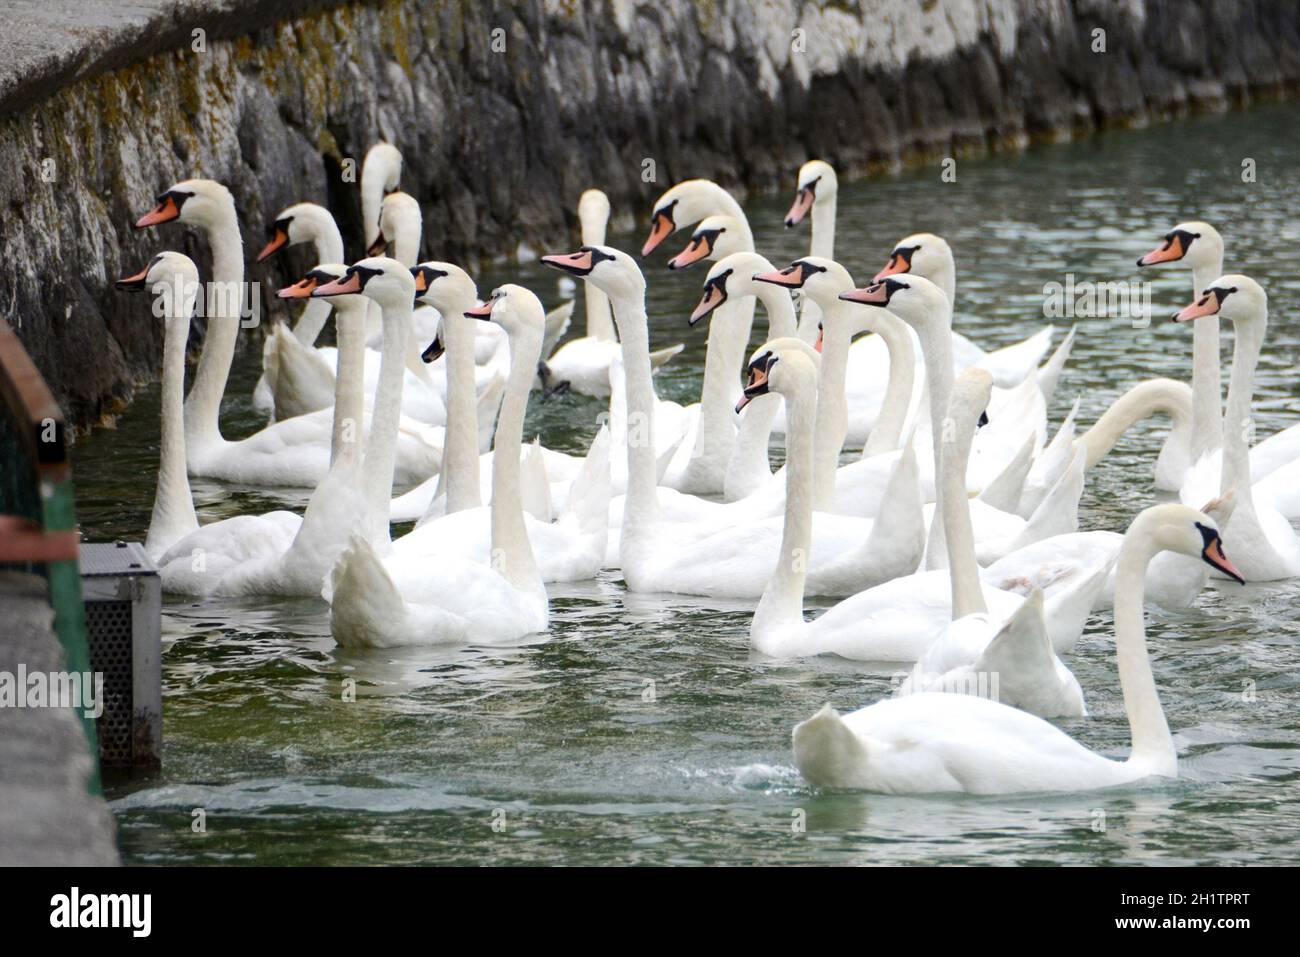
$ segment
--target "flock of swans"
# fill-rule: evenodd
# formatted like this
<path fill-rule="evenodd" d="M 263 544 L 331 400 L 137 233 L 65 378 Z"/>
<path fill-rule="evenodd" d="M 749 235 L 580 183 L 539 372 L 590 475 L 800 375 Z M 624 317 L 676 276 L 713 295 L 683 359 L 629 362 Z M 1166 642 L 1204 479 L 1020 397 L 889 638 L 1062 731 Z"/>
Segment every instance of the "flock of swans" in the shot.
<path fill-rule="evenodd" d="M 1223 241 L 1208 223 L 1179 223 L 1137 266 L 1191 266 L 1194 299 L 1173 318 L 1192 327 L 1192 383 L 1160 378 L 1137 383 L 1086 430 L 1073 410 L 1053 431 L 1046 414 L 1075 336 L 1073 329 L 1049 356 L 1053 329 L 991 352 L 953 330 L 954 255 L 943 238 L 925 232 L 902 238 L 866 286 L 833 258 L 837 184 L 833 167 L 814 159 L 800 170 L 787 227 L 811 220 L 810 254 L 779 268 L 757 252 L 745 213 L 730 194 L 707 179 L 679 182 L 656 201 L 642 258 L 688 226 L 691 240 L 667 265 L 710 264 L 690 325 L 708 324 L 701 401 L 685 406 L 658 397 L 653 374 L 682 348 L 650 351 L 643 271 L 633 256 L 604 244 L 610 204 L 598 189 L 583 194 L 578 210 L 583 246 L 541 262 L 585 284 L 585 335 L 564 340 L 574 302 L 549 313 L 530 289 L 507 283 L 485 297 L 457 264 L 417 260 L 423 218 L 415 199 L 400 191 L 401 154 L 382 143 L 365 157 L 361 188 L 367 257 L 348 265 L 334 217 L 310 201 L 285 208 L 270 225 L 260 262 L 291 243 L 311 245 L 317 265 L 277 296 L 302 307 L 294 327 L 278 323 L 266 338 L 254 403 L 271 422 L 239 442 L 223 438 L 218 414 L 238 340 L 238 302 L 208 310 L 204 348 L 186 397 L 186 340 L 200 287 L 197 266 L 180 252 L 163 252 L 118 287 L 152 290 L 165 308 L 160 469 L 146 545 L 170 594 L 324 596 L 337 643 L 371 648 L 438 643 L 510 643 L 548 628 L 548 583 L 583 580 L 617 568 L 628 590 L 756 600 L 749 638 L 758 653 L 778 657 L 825 655 L 914 666 L 896 695 L 843 716 L 828 706 L 793 728 L 794 761 L 809 784 L 898 793 L 1081 790 L 1177 773 L 1177 760 L 1147 654 L 1143 603 L 1185 609 L 1212 575 L 1245 583 L 1300 576 L 1300 425 L 1251 446 L 1252 383 L 1267 324 L 1266 292 L 1246 275 L 1222 275 Z M 1086 476 L 1134 423 L 1161 414 L 1173 422 L 1153 464 L 1153 485 L 1181 499 L 1140 511 L 1126 531 L 1079 532 L 1078 507 Z M 1130 758 L 1118 762 L 1090 751 L 1045 719 L 1086 715 L 1083 691 L 1066 663 L 1092 612 L 1113 607 L 1118 671 L 1133 739 Z M 244 254 L 232 194 L 216 181 L 192 179 L 171 186 L 135 226 L 180 222 L 207 234 L 215 282 L 244 285 Z M 609 400 L 609 416 L 582 457 L 524 441 L 525 412 L 534 391 L 577 391 Z M 304 513 L 277 511 L 198 524 L 188 477 L 314 489 Z M 1236 330 L 1226 407 L 1220 394 L 1219 321 Z M 803 612 L 808 594 L 842 599 L 811 621 Z M 762 303 L 767 342 L 747 355 L 757 304 Z M 332 311 L 337 347 L 315 345 Z M 783 445 L 785 465 L 773 472 L 768 448 Z M 393 539 L 395 521 L 416 521 L 412 531 Z"/>

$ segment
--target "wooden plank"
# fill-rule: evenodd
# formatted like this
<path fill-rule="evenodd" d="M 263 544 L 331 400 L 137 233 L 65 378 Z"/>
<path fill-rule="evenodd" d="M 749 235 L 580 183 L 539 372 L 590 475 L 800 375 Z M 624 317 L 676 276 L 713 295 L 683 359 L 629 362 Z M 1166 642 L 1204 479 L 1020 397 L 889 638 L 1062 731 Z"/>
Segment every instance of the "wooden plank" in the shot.
<path fill-rule="evenodd" d="M 61 409 L 15 332 L 4 319 L 0 319 L 0 398 L 39 476 L 57 480 L 66 476 L 68 469 L 66 423 Z"/>

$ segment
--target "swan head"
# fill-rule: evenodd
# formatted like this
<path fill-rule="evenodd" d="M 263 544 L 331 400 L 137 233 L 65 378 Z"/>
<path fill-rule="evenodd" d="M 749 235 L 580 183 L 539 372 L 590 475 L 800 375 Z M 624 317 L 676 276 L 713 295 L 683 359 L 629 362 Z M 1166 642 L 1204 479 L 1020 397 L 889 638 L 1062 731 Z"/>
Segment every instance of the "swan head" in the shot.
<path fill-rule="evenodd" d="M 189 256 L 174 251 L 164 251 L 154 256 L 140 272 L 115 281 L 115 287 L 122 290 L 137 291 L 148 290 L 160 298 L 167 317 L 188 317 L 192 314 L 199 291 L 199 275 L 197 267 Z M 180 309 L 170 308 L 173 302 L 180 302 Z"/>
<path fill-rule="evenodd" d="M 415 302 L 431 305 L 442 315 L 454 314 L 463 311 L 466 303 L 474 303 L 478 297 L 476 283 L 462 268 L 454 264 L 440 261 L 425 261 L 410 269 L 416 285 Z M 425 363 L 431 363 L 441 357 L 445 351 L 445 345 L 440 332 L 420 356 Z"/>
<path fill-rule="evenodd" d="M 1225 554 L 1219 526 L 1215 519 L 1195 509 L 1176 502 L 1151 507 L 1140 513 L 1129 527 L 1129 535 L 1152 540 L 1158 549 L 1180 553 L 1201 560 L 1239 583 L 1244 584 L 1244 578 Z"/>
<path fill-rule="evenodd" d="M 837 178 L 833 167 L 824 161 L 815 159 L 807 162 L 800 168 L 797 181 L 796 196 L 784 222 L 787 229 L 798 225 L 815 205 L 821 205 L 831 202 L 837 194 Z"/>
<path fill-rule="evenodd" d="M 826 312 L 840 294 L 853 288 L 853 280 L 847 270 L 836 261 L 822 257 L 804 256 L 782 269 L 756 274 L 752 277 L 754 281 L 776 285 L 791 289 L 800 289 Z"/>
<path fill-rule="evenodd" d="M 365 239 L 367 246 L 375 241 L 381 201 L 384 195 L 397 189 L 399 185 L 403 162 L 401 152 L 390 143 L 382 142 L 371 147 L 363 161 L 361 177 L 362 207 L 363 219 L 367 233 Z"/>
<path fill-rule="evenodd" d="M 706 179 L 693 179 L 678 183 L 661 195 L 654 205 L 651 217 L 651 230 L 641 250 L 642 257 L 647 256 L 676 230 L 697 222 L 719 211 L 730 198 L 718 184 Z"/>
<path fill-rule="evenodd" d="M 340 280 L 346 275 L 348 265 L 339 263 L 321 264 L 308 271 L 304 277 L 298 281 L 277 291 L 276 296 L 281 299 L 290 300 L 310 298 L 314 290 L 323 285 Z"/>
<path fill-rule="evenodd" d="M 1202 293 L 1198 299 L 1174 315 L 1175 322 L 1189 322 L 1204 316 L 1216 315 L 1236 323 L 1266 322 L 1267 318 L 1267 296 L 1263 288 L 1253 279 L 1241 274 L 1226 274 L 1213 281 Z"/>
<path fill-rule="evenodd" d="M 235 208 L 232 195 L 224 185 L 212 180 L 194 179 L 177 183 L 157 197 L 155 207 L 138 219 L 134 225 L 138 229 L 173 221 L 177 221 L 208 228 L 233 221 L 235 217 Z"/>
<path fill-rule="evenodd" d="M 267 242 L 256 258 L 258 262 L 264 261 L 287 246 L 315 241 L 324 234 L 337 233 L 337 226 L 328 210 L 316 203 L 304 202 L 289 206 L 280 212 L 267 228 Z"/>
<path fill-rule="evenodd" d="M 607 294 L 611 299 L 644 297 L 645 281 L 642 272 L 632 257 L 612 247 L 596 245 L 584 245 L 576 253 L 543 255 L 540 260 L 543 264 L 588 281 Z"/>
<path fill-rule="evenodd" d="M 965 433 L 967 437 L 989 422 L 987 409 L 992 396 L 993 381 L 991 373 L 982 368 L 970 367 L 955 379 L 949 399 L 949 406 L 945 428 L 945 438 Z"/>
<path fill-rule="evenodd" d="M 422 215 L 417 201 L 405 192 L 396 191 L 385 195 L 380 208 L 378 230 L 366 253 L 372 257 L 384 256 L 390 243 L 395 247 L 418 252 L 422 226 Z"/>
<path fill-rule="evenodd" d="M 762 295 L 768 287 L 764 284 L 754 282 L 753 275 L 773 270 L 772 264 L 764 257 L 752 251 L 740 251 L 720 258 L 712 266 L 703 285 L 703 295 L 690 316 L 689 323 L 693 326 L 714 311 L 732 296 Z"/>
<path fill-rule="evenodd" d="M 939 320 L 945 315 L 949 305 L 948 299 L 941 288 L 922 276 L 909 274 L 889 277 L 875 281 L 867 286 L 842 293 L 839 298 L 843 300 L 886 309 L 910 325 L 919 328 Z"/>
<path fill-rule="evenodd" d="M 464 311 L 464 317 L 494 322 L 503 328 L 511 339 L 522 337 L 538 339 L 539 343 L 545 331 L 545 310 L 540 300 L 532 291 L 521 285 L 508 283 L 494 289 L 484 302 Z"/>
<path fill-rule="evenodd" d="M 889 255 L 886 265 L 873 276 L 873 281 L 878 282 L 888 277 L 903 274 L 925 277 L 941 287 L 951 300 L 952 287 L 955 282 L 955 262 L 951 248 L 946 240 L 932 233 L 917 233 L 908 236 L 897 242 Z"/>
<path fill-rule="evenodd" d="M 749 246 L 747 228 L 734 217 L 728 215 L 717 214 L 706 217 L 698 223 L 686 248 L 668 261 L 668 269 L 681 269 L 703 259 L 720 259 L 732 253 L 742 251 Z"/>
<path fill-rule="evenodd" d="M 1169 262 L 1184 261 L 1194 270 L 1207 268 L 1218 269 L 1222 261 L 1224 248 L 1222 238 L 1215 228 L 1201 221 L 1190 221 L 1177 224 L 1165 234 L 1161 244 L 1138 259 L 1136 264 L 1140 267 Z"/>
<path fill-rule="evenodd" d="M 805 342 L 795 337 L 782 337 L 770 341 L 759 347 L 751 357 L 747 367 L 747 382 L 735 411 L 739 414 L 750 401 L 761 395 L 775 392 L 788 400 L 793 398 L 806 399 L 816 394 L 820 355 Z"/>
<path fill-rule="evenodd" d="M 408 268 L 396 260 L 384 257 L 369 257 L 349 266 L 341 278 L 316 286 L 310 293 L 311 298 L 326 298 L 344 295 L 362 295 L 377 302 L 386 310 L 404 310 L 410 313 L 415 295 L 415 282 Z"/>

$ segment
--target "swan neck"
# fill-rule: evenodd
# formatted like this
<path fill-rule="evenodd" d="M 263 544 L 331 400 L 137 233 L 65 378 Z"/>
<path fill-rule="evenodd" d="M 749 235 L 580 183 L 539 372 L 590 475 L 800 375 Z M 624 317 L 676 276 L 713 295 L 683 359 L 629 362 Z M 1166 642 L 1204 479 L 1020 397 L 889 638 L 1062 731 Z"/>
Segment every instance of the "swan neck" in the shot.
<path fill-rule="evenodd" d="M 161 394 L 160 457 L 155 499 L 145 548 L 155 559 L 182 537 L 198 528 L 187 471 L 183 408 L 186 349 L 189 329 L 189 313 L 193 306 L 193 296 L 183 296 L 182 310 L 166 318 Z"/>
<path fill-rule="evenodd" d="M 208 286 L 203 297 L 204 309 L 207 319 L 204 345 L 191 391 L 186 403 L 186 440 L 191 455 L 199 447 L 220 443 L 222 439 L 219 424 L 220 406 L 232 364 L 242 317 L 242 305 L 244 298 L 244 277 L 242 241 L 232 208 L 207 230 L 213 256 L 213 280 Z"/>
<path fill-rule="evenodd" d="M 330 306 L 328 301 L 324 299 L 309 299 L 301 312 L 293 330 L 293 334 L 304 346 L 313 347 L 327 321 L 330 314 Z M 320 260 L 324 262 L 337 262 L 340 260 Z"/>
<path fill-rule="evenodd" d="M 715 463 L 721 471 L 734 449 L 735 433 L 733 410 L 753 320 L 755 301 L 751 296 L 722 304 L 712 315 L 709 328 L 699 414 L 699 426 L 691 456 L 692 462 Z"/>
<path fill-rule="evenodd" d="M 614 323 L 610 302 L 606 293 L 593 283 L 587 282 L 584 286 L 584 299 L 587 336 L 604 341 L 616 341 L 616 336 Z M 581 236 L 583 245 L 606 245 L 607 221 L 605 217 L 587 214 L 581 217 Z"/>
<path fill-rule="evenodd" d="M 352 297 L 342 297 L 334 302 L 337 345 L 337 361 L 334 396 L 335 400 L 331 441 L 331 465 L 341 462 L 355 464 L 361 459 L 364 425 L 364 369 L 366 300 L 358 300 Z"/>
<path fill-rule="evenodd" d="M 848 354 L 854 323 L 851 311 L 859 308 L 837 300 L 828 306 L 823 323 L 823 343 L 816 411 L 813 509 L 829 511 L 833 504 L 836 471 L 848 428 L 848 407 L 846 389 Z"/>
<path fill-rule="evenodd" d="M 756 293 L 758 298 L 762 301 L 767 318 L 768 339 L 797 336 L 797 320 L 792 297 L 784 290 L 770 284 L 754 284 L 761 287 Z"/>
<path fill-rule="evenodd" d="M 494 437 L 491 518 L 491 559 L 494 568 L 515 588 L 525 590 L 543 587 L 528 536 L 523 513 L 521 482 L 521 462 L 523 434 L 528 399 L 540 355 L 542 338 L 539 330 L 529 330 L 509 337 L 511 352 L 510 370 Z"/>
<path fill-rule="evenodd" d="M 635 568 L 628 570 L 640 558 L 649 558 L 658 517 L 657 479 L 654 428 L 654 400 L 646 314 L 643 294 L 639 295 L 622 295 L 613 301 L 623 361 L 626 404 L 627 490 L 623 522 L 621 551 L 624 574 L 635 574 Z"/>
<path fill-rule="evenodd" d="M 1224 450 L 1220 494 L 1234 493 L 1239 503 L 1250 495 L 1249 445 L 1252 434 L 1252 406 L 1255 374 L 1266 327 L 1266 316 L 1255 321 L 1234 323 L 1234 354 L 1224 424 Z"/>
<path fill-rule="evenodd" d="M 1192 373 L 1193 405 L 1191 447 L 1192 462 L 1198 460 L 1203 453 L 1222 447 L 1224 430 L 1220 366 L 1220 321 L 1217 315 L 1196 318 L 1192 332 L 1193 344 L 1193 368 Z M 1221 273 L 1221 258 L 1217 268 L 1213 271 L 1203 268 L 1193 269 L 1194 301 Z"/>
<path fill-rule="evenodd" d="M 1117 663 L 1121 688 L 1132 737 L 1132 749 L 1129 762 L 1155 762 L 1168 772 L 1176 767 L 1176 753 L 1153 677 L 1146 641 L 1143 609 L 1147 566 L 1158 550 L 1152 538 L 1143 528 L 1130 530 L 1124 541 L 1117 561 L 1114 612 Z"/>
<path fill-rule="evenodd" d="M 1120 438 L 1138 422 L 1152 415 L 1163 412 L 1170 415 L 1174 423 L 1173 431 L 1182 434 L 1188 427 L 1191 420 L 1191 408 L 1185 397 L 1180 401 L 1175 388 L 1187 386 L 1165 380 L 1152 380 L 1138 384 L 1114 401 L 1099 419 L 1079 438 L 1086 450 L 1086 468 L 1090 469 L 1111 451 Z"/>
<path fill-rule="evenodd" d="M 813 443 L 812 434 L 815 415 L 815 396 L 792 392 L 786 399 L 787 418 L 786 499 L 782 539 L 778 562 L 756 608 L 751 631 L 758 632 L 802 621 L 804 591 L 812 544 Z"/>
<path fill-rule="evenodd" d="M 950 578 L 953 620 L 975 613 L 987 612 L 980 583 L 973 528 L 966 487 L 965 474 L 974 435 L 974 424 L 963 417 L 950 414 L 938 433 L 941 452 L 938 459 L 940 482 L 938 490 Z"/>
<path fill-rule="evenodd" d="M 810 255 L 834 260 L 837 198 L 833 196 L 829 199 L 814 203 L 811 210 L 811 221 Z"/>
<path fill-rule="evenodd" d="M 447 514 L 481 506 L 475 354 L 476 320 L 462 315 L 475 304 L 469 296 L 442 314 L 442 334 L 445 338 L 446 362 L 446 399 L 447 417 L 442 471 L 445 479 L 446 508 Z"/>
<path fill-rule="evenodd" d="M 897 449 L 900 445 L 913 393 L 915 373 L 915 357 L 910 330 L 903 321 L 887 311 L 872 309 L 860 309 L 855 311 L 861 318 L 861 328 L 879 334 L 884 341 L 888 350 L 889 370 L 887 385 L 881 408 L 864 449 L 864 457 Z"/>
<path fill-rule="evenodd" d="M 371 542 L 382 543 L 389 540 L 389 519 L 401 410 L 405 358 L 411 326 L 413 309 L 409 304 L 382 307 L 383 336 L 379 380 L 373 403 L 369 439 L 363 465 Z"/>

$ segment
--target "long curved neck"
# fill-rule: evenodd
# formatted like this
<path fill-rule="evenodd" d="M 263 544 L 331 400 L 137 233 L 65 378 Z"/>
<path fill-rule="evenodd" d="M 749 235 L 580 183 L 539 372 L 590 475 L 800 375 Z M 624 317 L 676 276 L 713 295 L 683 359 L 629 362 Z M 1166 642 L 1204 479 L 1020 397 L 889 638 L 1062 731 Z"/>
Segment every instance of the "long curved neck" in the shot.
<path fill-rule="evenodd" d="M 753 283 L 755 296 L 762 302 L 767 319 L 768 340 L 796 335 L 797 322 L 792 296 L 782 288 L 768 283 Z"/>
<path fill-rule="evenodd" d="M 189 329 L 189 314 L 193 307 L 193 295 L 177 297 L 173 288 L 171 302 L 183 301 L 166 319 L 161 393 L 160 458 L 155 499 L 145 548 L 155 559 L 181 538 L 198 528 L 187 472 L 183 413 L 186 347 Z"/>
<path fill-rule="evenodd" d="M 834 260 L 834 253 L 837 203 L 837 197 L 833 195 L 828 199 L 813 203 L 811 211 L 811 224 L 810 255 Z"/>
<path fill-rule="evenodd" d="M 1114 600 L 1114 616 L 1116 635 L 1116 654 L 1121 688 L 1132 735 L 1132 751 L 1128 761 L 1154 762 L 1170 774 L 1176 767 L 1176 752 L 1158 695 L 1150 664 L 1144 625 L 1144 598 L 1147 567 L 1158 550 L 1151 537 L 1132 528 L 1124 540 L 1116 566 L 1116 588 Z"/>
<path fill-rule="evenodd" d="M 881 408 L 864 448 L 863 457 L 893 450 L 899 447 L 911 403 L 915 376 L 915 357 L 910 330 L 904 322 L 888 311 L 873 309 L 856 309 L 852 314 L 859 318 L 862 328 L 879 334 L 886 344 L 889 358 L 889 376 Z"/>
<path fill-rule="evenodd" d="M 446 513 L 479 507 L 481 503 L 475 365 L 475 340 L 478 320 L 466 317 L 462 314 L 474 305 L 472 297 L 468 296 L 443 313 L 441 329 L 445 342 L 447 369 L 447 418 L 442 471 L 445 479 Z"/>
<path fill-rule="evenodd" d="M 734 447 L 735 437 L 732 414 L 740 375 L 752 326 L 755 302 L 751 296 L 722 304 L 711 316 L 706 352 L 699 417 L 700 421 L 692 458 L 725 461 Z"/>
<path fill-rule="evenodd" d="M 928 392 L 931 423 L 933 457 L 937 475 L 942 463 L 942 434 L 954 377 L 953 370 L 950 315 L 941 318 L 933 315 L 926 321 L 917 323 L 915 327 L 921 343 L 927 379 L 926 386 Z"/>
<path fill-rule="evenodd" d="M 627 490 L 622 531 L 623 574 L 628 574 L 629 558 L 648 557 L 659 516 L 654 431 L 654 398 L 649 350 L 647 320 L 643 296 L 619 296 L 613 303 L 623 359 L 627 416 L 626 433 L 627 457 Z"/>
<path fill-rule="evenodd" d="M 293 329 L 295 337 L 305 346 L 313 346 L 326 323 L 330 313 L 330 304 L 324 299 L 308 299 Z M 321 214 L 313 244 L 315 249 L 317 263 L 344 263 L 343 242 L 338 228 L 332 216 Z"/>
<path fill-rule="evenodd" d="M 389 517 L 401 412 L 404 362 L 412 321 L 412 307 L 407 304 L 382 308 L 383 334 L 379 380 L 373 403 L 369 437 L 363 467 L 371 540 L 378 543 L 389 540 Z"/>
<path fill-rule="evenodd" d="M 754 614 L 751 631 L 758 632 L 803 621 L 803 601 L 806 576 L 812 545 L 813 442 L 812 437 L 815 415 L 815 397 L 792 394 L 786 397 L 787 420 L 786 497 L 784 522 L 780 553 L 774 573 L 765 588 Z"/>
<path fill-rule="evenodd" d="M 593 283 L 585 283 L 584 296 L 585 302 L 586 336 L 606 341 L 615 341 L 616 335 L 611 306 L 607 294 Z M 581 236 L 583 245 L 604 245 L 606 241 L 607 222 L 604 217 L 587 214 L 581 217 Z"/>
<path fill-rule="evenodd" d="M 365 316 L 368 300 L 348 296 L 334 300 L 338 356 L 335 380 L 335 400 L 331 441 L 331 465 L 341 462 L 354 465 L 361 460 L 364 419 L 364 391 Z M 326 305 L 326 299 L 317 301 Z"/>
<path fill-rule="evenodd" d="M 539 330 L 510 336 L 511 364 L 494 440 L 491 518 L 491 559 L 493 567 L 517 589 L 531 589 L 543 587 L 525 526 L 521 485 L 521 447 L 528 398 L 540 356 L 542 338 Z"/>
<path fill-rule="evenodd" d="M 940 438 L 943 449 L 938 490 L 950 578 L 953 620 L 974 613 L 987 612 L 980 583 L 973 528 L 966 488 L 965 474 L 974 434 L 973 424 L 950 415 L 951 428 L 946 425 Z"/>
<path fill-rule="evenodd" d="M 203 299 L 207 318 L 205 341 L 192 388 L 186 402 L 186 440 L 189 450 L 223 441 L 219 425 L 220 406 L 232 364 L 242 317 L 244 273 L 242 240 L 232 209 L 207 230 L 213 256 L 213 278 Z"/>
<path fill-rule="evenodd" d="M 1165 413 L 1173 419 L 1175 433 L 1185 434 L 1192 420 L 1192 391 L 1183 383 L 1167 379 L 1152 379 L 1138 384 L 1113 402 L 1096 423 L 1079 437 L 1086 450 L 1086 468 L 1090 469 L 1113 449 L 1118 440 L 1136 423 L 1154 414 Z"/>
<path fill-rule="evenodd" d="M 1193 400 L 1191 455 L 1193 463 L 1204 453 L 1222 447 L 1224 439 L 1224 430 L 1220 364 L 1220 324 L 1217 314 L 1196 319 L 1192 330 L 1193 346 L 1193 363 L 1192 378 Z M 1193 269 L 1193 299 L 1197 298 L 1222 272 L 1222 259 L 1220 255 L 1218 263 L 1209 268 L 1203 267 Z"/>
<path fill-rule="evenodd" d="M 1261 317 L 1255 322 L 1234 322 L 1235 341 L 1231 377 L 1224 421 L 1224 453 L 1221 477 L 1221 494 L 1234 493 L 1239 504 L 1250 496 L 1251 484 L 1250 479 L 1249 444 L 1252 431 L 1252 407 L 1255 372 L 1266 328 L 1266 317 Z"/>
<path fill-rule="evenodd" d="M 829 511 L 833 504 L 836 471 L 841 450 L 847 434 L 848 410 L 846 387 L 848 352 L 854 324 L 847 310 L 855 307 L 837 300 L 833 303 L 826 303 L 827 311 L 823 320 L 823 342 L 816 412 L 813 505 L 815 509 Z"/>

